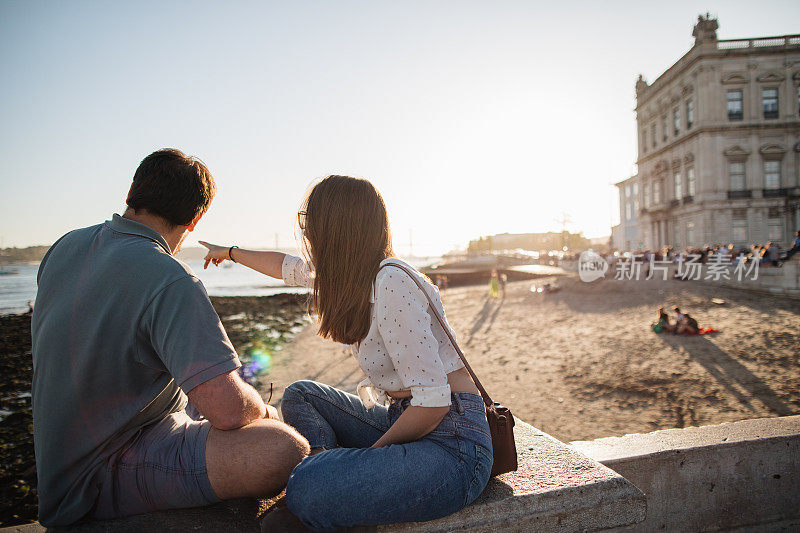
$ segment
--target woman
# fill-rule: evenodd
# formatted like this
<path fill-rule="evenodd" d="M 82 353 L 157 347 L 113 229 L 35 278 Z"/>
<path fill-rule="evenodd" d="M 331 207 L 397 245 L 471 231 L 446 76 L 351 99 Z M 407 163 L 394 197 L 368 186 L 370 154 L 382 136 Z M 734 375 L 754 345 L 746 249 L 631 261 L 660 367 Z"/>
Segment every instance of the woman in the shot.
<path fill-rule="evenodd" d="M 344 176 L 328 176 L 311 189 L 298 216 L 305 251 L 310 261 L 276 252 L 260 252 L 201 243 L 209 249 L 205 265 L 230 259 L 292 285 L 303 285 L 313 289 L 310 300 L 319 320 L 319 335 L 348 345 L 367 378 L 358 386 L 358 397 L 314 381 L 298 381 L 285 389 L 281 407 L 284 419 L 308 439 L 313 453 L 293 471 L 286 489 L 286 505 L 308 527 L 319 532 L 352 526 L 430 520 L 454 513 L 474 500 L 487 485 L 492 465 L 492 446 L 483 400 L 439 322 L 429 312 L 429 300 L 406 271 L 394 265 L 410 268 L 441 315 L 445 316 L 438 290 L 420 274 L 393 256 L 388 218 L 382 197 L 369 181 Z"/>

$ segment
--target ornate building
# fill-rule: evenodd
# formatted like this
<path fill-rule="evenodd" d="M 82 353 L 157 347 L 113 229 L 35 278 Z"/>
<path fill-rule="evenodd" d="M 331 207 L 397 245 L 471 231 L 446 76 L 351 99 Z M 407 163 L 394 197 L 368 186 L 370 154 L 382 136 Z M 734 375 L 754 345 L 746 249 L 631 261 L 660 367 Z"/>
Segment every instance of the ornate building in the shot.
<path fill-rule="evenodd" d="M 717 40 L 718 20 L 700 16 L 693 30 L 695 45 L 650 85 L 640 76 L 636 83 L 638 144 L 638 175 L 616 184 L 620 189 L 621 225 L 613 229 L 614 246 L 625 249 L 660 247 L 666 245 L 681 247 L 732 242 L 741 245 L 772 240 L 786 246 L 800 225 L 800 35 L 723 40 Z M 638 207 L 632 217 L 628 216 L 629 205 Z M 635 198 L 626 201 L 627 190 Z"/>

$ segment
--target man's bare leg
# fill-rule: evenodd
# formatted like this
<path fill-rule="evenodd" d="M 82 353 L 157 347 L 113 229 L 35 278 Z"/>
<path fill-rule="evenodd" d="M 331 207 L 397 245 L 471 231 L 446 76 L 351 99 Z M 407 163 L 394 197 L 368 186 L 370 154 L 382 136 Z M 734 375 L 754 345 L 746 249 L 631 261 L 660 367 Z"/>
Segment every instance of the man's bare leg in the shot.
<path fill-rule="evenodd" d="M 209 479 L 215 494 L 222 500 L 243 497 L 267 498 L 277 494 L 284 488 L 293 469 L 309 452 L 309 445 L 305 438 L 291 427 L 279 421 L 271 419 L 261 419 L 239 429 L 224 431 L 212 428 L 208 436 L 206 446 L 206 463 Z"/>

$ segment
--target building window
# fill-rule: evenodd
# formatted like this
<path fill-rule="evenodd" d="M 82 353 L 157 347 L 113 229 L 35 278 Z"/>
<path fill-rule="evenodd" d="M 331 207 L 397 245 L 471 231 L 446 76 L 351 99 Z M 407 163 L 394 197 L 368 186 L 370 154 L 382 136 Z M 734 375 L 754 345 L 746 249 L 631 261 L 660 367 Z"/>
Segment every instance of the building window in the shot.
<path fill-rule="evenodd" d="M 686 245 L 690 246 L 694 245 L 694 222 L 688 221 L 686 224 Z"/>
<path fill-rule="evenodd" d="M 645 183 L 643 187 L 644 199 L 644 206 L 646 209 L 650 207 L 651 203 L 650 200 L 650 187 L 648 183 Z"/>
<path fill-rule="evenodd" d="M 679 107 L 678 109 L 677 107 L 673 109 L 673 135 L 676 136 L 679 134 L 680 128 L 680 118 Z"/>
<path fill-rule="evenodd" d="M 773 119 L 778 118 L 778 88 L 769 88 L 762 90 L 763 115 L 765 119 Z"/>
<path fill-rule="evenodd" d="M 781 181 L 780 170 L 780 161 L 764 161 L 764 177 L 765 175 L 764 186 L 765 189 L 779 189 Z"/>
<path fill-rule="evenodd" d="M 626 220 L 631 220 L 632 216 L 631 209 L 631 204 L 630 202 L 626 202 L 625 206 Z"/>
<path fill-rule="evenodd" d="M 654 148 L 656 147 L 657 139 L 657 124 L 654 122 L 651 126 L 651 147 Z"/>
<path fill-rule="evenodd" d="M 782 217 L 769 217 L 768 220 L 768 240 L 778 242 L 783 239 L 783 221 Z"/>
<path fill-rule="evenodd" d="M 729 162 L 730 190 L 734 191 L 743 190 L 745 189 L 746 181 L 745 170 L 745 166 L 743 162 Z"/>
<path fill-rule="evenodd" d="M 662 120 L 662 138 L 664 142 L 666 142 L 668 138 L 668 129 L 667 120 L 665 116 Z"/>
<path fill-rule="evenodd" d="M 747 243 L 747 222 L 746 218 L 742 218 L 734 217 L 732 221 L 732 240 L 737 243 Z"/>
<path fill-rule="evenodd" d="M 694 167 L 688 167 L 686 173 L 687 171 L 687 195 L 691 197 L 695 196 L 696 191 L 695 176 Z"/>
<path fill-rule="evenodd" d="M 673 176 L 674 178 L 674 198 L 677 200 L 682 197 L 682 181 L 680 172 L 675 172 Z"/>
<path fill-rule="evenodd" d="M 687 129 L 691 129 L 694 123 L 694 104 L 693 100 L 688 100 L 686 103 L 686 111 L 687 125 Z"/>
<path fill-rule="evenodd" d="M 625 199 L 630 198 L 631 194 L 631 187 L 630 185 L 626 185 L 624 189 L 625 193 Z"/>
<path fill-rule="evenodd" d="M 661 188 L 662 184 L 661 180 L 656 180 L 653 185 L 653 205 L 659 205 L 661 201 Z"/>
<path fill-rule="evenodd" d="M 642 149 L 643 153 L 646 153 L 647 149 L 647 133 L 645 128 L 642 132 Z"/>
<path fill-rule="evenodd" d="M 733 90 L 727 92 L 727 109 L 729 121 L 739 121 L 743 119 L 743 94 L 741 90 Z"/>

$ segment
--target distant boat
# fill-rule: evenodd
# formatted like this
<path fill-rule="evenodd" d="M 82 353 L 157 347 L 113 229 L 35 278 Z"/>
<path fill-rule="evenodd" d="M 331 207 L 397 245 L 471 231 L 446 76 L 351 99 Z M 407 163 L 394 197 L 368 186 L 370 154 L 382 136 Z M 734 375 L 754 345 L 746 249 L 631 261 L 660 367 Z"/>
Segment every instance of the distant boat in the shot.
<path fill-rule="evenodd" d="M 7 275 L 15 275 L 19 274 L 19 270 L 15 269 L 7 269 L 4 267 L 0 267 L 0 276 Z"/>

